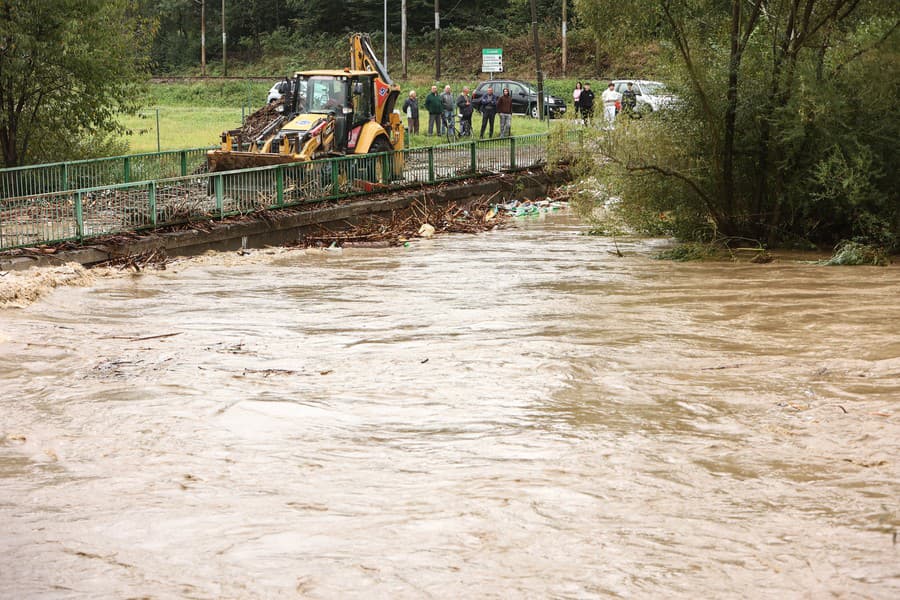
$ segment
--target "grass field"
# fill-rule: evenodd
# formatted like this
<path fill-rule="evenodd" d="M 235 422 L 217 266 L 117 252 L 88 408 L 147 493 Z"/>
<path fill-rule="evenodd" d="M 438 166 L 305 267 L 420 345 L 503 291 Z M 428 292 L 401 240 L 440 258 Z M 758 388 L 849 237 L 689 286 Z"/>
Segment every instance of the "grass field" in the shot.
<path fill-rule="evenodd" d="M 120 121 L 130 133 L 126 137 L 131 153 L 155 152 L 158 148 L 164 150 L 211 146 L 219 143 L 221 132 L 239 127 L 243 116 L 261 107 L 271 84 L 223 82 L 185 84 L 181 83 L 150 84 L 144 99 L 145 108 L 136 115 L 121 115 Z M 513 117 L 512 132 L 514 136 L 547 131 L 547 123 L 517 115 Z M 406 147 L 420 147 L 442 143 L 443 138 L 416 135 L 407 137 Z M 427 130 L 428 115 L 421 109 L 420 131 Z M 476 135 L 480 130 L 480 116 L 477 112 L 472 118 Z M 422 89 L 420 96 L 420 107 L 427 92 L 427 85 L 414 86 Z M 463 82 L 449 82 L 452 88 L 457 91 L 463 87 Z M 409 86 L 402 86 L 401 101 L 407 96 Z M 495 121 L 495 136 L 499 134 L 499 116 Z M 160 124 L 157 129 L 157 110 Z"/>
<path fill-rule="evenodd" d="M 169 106 L 159 106 L 159 125 L 157 130 L 157 107 L 146 109 L 137 115 L 120 117 L 120 122 L 131 132 L 127 137 L 130 153 L 156 152 L 158 140 L 160 150 L 167 150 L 210 146 L 218 144 L 221 131 L 239 126 L 241 122 L 241 107 L 233 108 Z M 160 137 L 157 141 L 157 131 Z"/>

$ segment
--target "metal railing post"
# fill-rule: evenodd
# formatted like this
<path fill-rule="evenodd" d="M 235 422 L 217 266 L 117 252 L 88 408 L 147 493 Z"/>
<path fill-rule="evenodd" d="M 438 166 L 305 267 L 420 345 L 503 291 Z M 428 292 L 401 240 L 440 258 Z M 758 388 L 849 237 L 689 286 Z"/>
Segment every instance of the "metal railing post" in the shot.
<path fill-rule="evenodd" d="M 510 147 L 510 153 L 509 162 L 510 164 L 509 169 L 514 171 L 517 167 L 516 162 L 516 137 L 509 137 Z"/>
<path fill-rule="evenodd" d="M 223 216 L 224 196 L 224 184 L 223 175 L 219 175 L 215 176 L 215 185 L 216 205 L 219 215 L 220 220 Z"/>
<path fill-rule="evenodd" d="M 69 188 L 69 175 L 68 164 L 64 162 L 62 172 L 62 190 L 66 192 Z"/>
<path fill-rule="evenodd" d="M 282 207 L 284 204 L 284 178 L 283 165 L 278 165 L 276 168 L 276 202 L 278 207 Z"/>
<path fill-rule="evenodd" d="M 184 150 L 180 151 L 181 167 L 181 175 L 186 177 L 187 173 L 187 152 Z"/>
<path fill-rule="evenodd" d="M 433 147 L 428 147 L 428 183 L 435 183 L 434 154 Z"/>
<path fill-rule="evenodd" d="M 477 142 L 473 141 L 470 144 L 470 163 L 471 169 L 470 169 L 473 174 L 477 172 L 478 168 L 477 157 Z"/>
<path fill-rule="evenodd" d="M 157 227 L 157 212 L 156 199 L 157 185 L 155 181 L 151 181 L 148 185 L 148 208 L 150 212 L 151 223 L 153 227 Z"/>
<path fill-rule="evenodd" d="M 331 176 L 332 196 L 338 197 L 340 193 L 339 176 L 339 165 L 338 161 L 341 159 L 331 158 L 333 159 L 328 159 L 331 172 Z"/>
<path fill-rule="evenodd" d="M 124 175 L 124 183 L 129 183 L 131 180 L 131 161 L 130 157 L 124 157 L 123 163 L 124 169 L 123 167 Z"/>
<path fill-rule="evenodd" d="M 79 241 L 83 240 L 84 229 L 83 216 L 83 204 L 82 191 L 77 191 L 75 199 L 75 208 L 76 230 L 76 236 Z"/>

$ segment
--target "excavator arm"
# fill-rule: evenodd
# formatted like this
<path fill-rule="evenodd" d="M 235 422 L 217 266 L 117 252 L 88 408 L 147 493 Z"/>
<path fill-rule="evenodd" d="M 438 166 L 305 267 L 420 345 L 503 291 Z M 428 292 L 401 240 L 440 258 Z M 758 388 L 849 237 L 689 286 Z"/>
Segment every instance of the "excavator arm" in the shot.
<path fill-rule="evenodd" d="M 372 46 L 370 36 L 365 33 L 355 33 L 350 36 L 351 47 L 350 66 L 350 70 L 369 71 L 373 71 L 378 73 L 380 79 L 388 86 L 393 87 L 394 83 L 388 74 L 386 68 L 378 59 Z"/>
<path fill-rule="evenodd" d="M 353 33 L 350 37 L 350 70 L 356 70 L 374 72 L 378 74 L 375 84 L 376 99 L 375 114 L 376 119 L 386 131 L 390 132 L 390 141 L 393 149 L 402 149 L 404 142 L 404 133 L 401 120 L 394 113 L 395 106 L 400 94 L 400 87 L 393 82 L 389 75 L 385 66 L 378 60 L 369 35 L 365 33 Z"/>

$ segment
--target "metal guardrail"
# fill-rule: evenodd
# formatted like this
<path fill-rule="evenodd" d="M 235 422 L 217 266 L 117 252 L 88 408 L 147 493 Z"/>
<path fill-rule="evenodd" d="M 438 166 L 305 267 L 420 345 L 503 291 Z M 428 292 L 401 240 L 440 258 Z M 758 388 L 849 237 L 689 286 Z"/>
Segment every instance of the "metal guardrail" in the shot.
<path fill-rule="evenodd" d="M 0 169 L 0 199 L 24 197 L 73 190 L 188 175 L 204 165 L 206 160 L 206 152 L 213 148 L 194 148 L 181 150 L 118 156 L 113 157 Z"/>
<path fill-rule="evenodd" d="M 431 184 L 470 177 L 479 174 L 523 169 L 544 164 L 549 135 L 543 133 L 509 138 L 459 142 L 447 145 L 366 155 L 353 155 L 308 162 L 293 163 L 236 171 L 211 173 L 189 172 L 198 152 L 205 154 L 205 148 L 165 153 L 168 157 L 144 164 L 110 162 L 111 173 L 105 175 L 96 165 L 85 170 L 84 177 L 101 183 L 70 189 L 0 199 L 0 250 L 70 241 L 81 241 L 93 237 L 249 213 L 347 197 L 419 184 Z M 171 173 L 173 169 L 178 176 L 144 177 L 140 181 L 107 183 L 115 175 L 124 175 L 126 180 L 136 174 Z M 566 134 L 566 142 L 581 140 L 576 131 Z M 72 163 L 68 163 L 67 173 L 73 173 Z"/>

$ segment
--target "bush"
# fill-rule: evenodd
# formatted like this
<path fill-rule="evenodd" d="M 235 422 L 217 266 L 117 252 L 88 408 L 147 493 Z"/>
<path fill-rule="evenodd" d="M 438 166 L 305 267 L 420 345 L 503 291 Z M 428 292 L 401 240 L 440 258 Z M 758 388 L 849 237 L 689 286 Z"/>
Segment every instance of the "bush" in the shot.
<path fill-rule="evenodd" d="M 884 249 L 852 241 L 846 241 L 839 244 L 835 249 L 833 256 L 829 259 L 820 263 L 821 264 L 830 266 L 847 265 L 863 265 L 884 266 L 889 263 L 886 253 Z"/>

